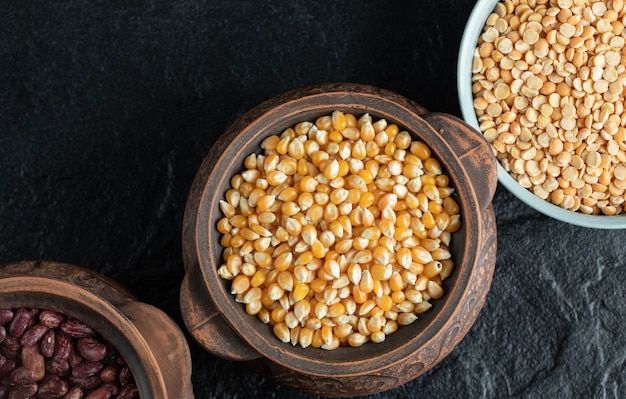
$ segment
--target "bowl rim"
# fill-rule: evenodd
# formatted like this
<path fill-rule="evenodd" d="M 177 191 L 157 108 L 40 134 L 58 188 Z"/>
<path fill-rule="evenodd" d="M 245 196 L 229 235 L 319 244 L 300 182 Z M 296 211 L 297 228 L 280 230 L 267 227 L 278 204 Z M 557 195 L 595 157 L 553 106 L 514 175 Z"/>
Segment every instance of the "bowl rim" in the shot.
<path fill-rule="evenodd" d="M 319 116 L 337 108 L 349 109 L 354 112 L 369 112 L 380 117 L 381 112 L 364 104 L 360 110 L 348 105 L 341 106 L 347 94 L 343 85 L 317 85 L 303 89 L 297 89 L 269 100 L 252 109 L 245 115 L 254 115 L 243 124 L 236 122 L 222 135 L 211 151 L 219 151 L 215 156 L 219 158 L 212 166 L 211 170 L 202 181 L 202 193 L 194 220 L 195 225 L 195 243 L 199 269 L 206 289 L 216 307 L 237 334 L 262 355 L 284 366 L 309 374 L 323 374 L 330 370 L 337 375 L 353 375 L 367 373 L 393 366 L 427 345 L 449 321 L 449 317 L 436 319 L 411 337 L 407 344 L 391 346 L 388 351 L 379 350 L 375 356 L 356 360 L 337 361 L 330 364 L 322 356 L 308 355 L 306 361 L 293 363 L 299 350 L 272 337 L 264 339 L 253 339 L 243 332 L 243 328 L 254 324 L 249 315 L 240 309 L 235 312 L 228 311 L 241 306 L 225 288 L 225 283 L 217 274 L 217 268 L 211 256 L 209 240 L 204 239 L 211 229 L 210 222 L 219 209 L 216 205 L 221 197 L 216 192 L 207 190 L 208 183 L 215 174 L 224 178 L 224 169 L 216 168 L 228 159 L 233 159 L 232 154 L 227 154 L 225 150 L 237 147 L 233 139 L 245 130 L 264 130 L 268 116 L 274 112 L 272 105 L 287 105 L 290 116 L 297 115 L 301 118 L 302 113 L 298 111 L 303 101 L 320 100 L 312 107 Z M 365 85 L 349 84 L 351 92 L 348 96 L 353 95 L 391 105 L 427 125 L 429 124 L 421 117 L 423 109 L 413 109 L 413 102 L 395 93 Z M 459 276 L 458 285 L 451 289 L 438 314 L 454 313 L 466 291 L 473 268 L 478 260 L 478 253 L 469 252 L 467 262 L 463 266 L 464 273 Z M 479 242 L 480 230 L 482 223 L 475 196 L 467 194 L 466 199 L 471 209 L 465 211 L 469 214 L 474 213 L 478 223 L 464 223 L 467 240 Z M 457 183 L 470 182 L 457 158 L 451 157 L 457 170 Z M 444 145 L 435 151 L 454 154 L 442 137 L 431 127 L 432 131 Z M 325 104 L 322 98 L 332 94 L 332 104 Z M 252 336 L 261 335 L 262 331 L 255 331 Z M 411 354 L 404 353 L 407 347 L 411 349 Z M 355 91 L 356 87 L 362 88 L 363 92 Z M 409 103 L 395 103 L 400 99 Z M 361 348 L 348 348 L 356 352 Z M 256 132 L 253 136 L 259 141 L 259 137 Z M 464 243 L 464 249 L 472 245 Z M 316 349 L 315 354 L 331 352 L 320 352 Z M 223 146 L 221 141 L 227 141 Z M 294 93 L 301 94 L 294 97 Z M 402 118 L 398 117 L 394 122 Z"/>
<path fill-rule="evenodd" d="M 457 66 L 457 89 L 462 117 L 470 125 L 480 132 L 479 124 L 473 106 L 473 96 L 471 90 L 471 67 L 478 38 L 483 29 L 485 20 L 492 13 L 495 6 L 500 0 L 478 0 L 468 18 L 460 43 Z M 565 209 L 540 198 L 522 186 L 510 175 L 498 160 L 497 165 L 499 182 L 516 197 L 533 209 L 545 215 L 557 220 L 582 227 L 601 229 L 626 229 L 626 214 L 612 216 L 608 215 L 590 215 Z"/>

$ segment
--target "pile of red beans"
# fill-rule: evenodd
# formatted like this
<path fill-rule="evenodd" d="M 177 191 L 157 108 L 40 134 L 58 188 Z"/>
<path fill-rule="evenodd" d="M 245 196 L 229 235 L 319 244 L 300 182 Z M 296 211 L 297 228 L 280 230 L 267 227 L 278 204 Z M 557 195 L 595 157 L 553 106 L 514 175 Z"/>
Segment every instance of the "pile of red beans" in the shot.
<path fill-rule="evenodd" d="M 132 374 L 125 361 L 111 344 L 92 328 L 80 321 L 51 310 L 18 308 L 20 309 L 0 309 L 0 399 L 25 399 L 29 398 L 52 399 L 122 399 L 139 398 L 138 391 Z"/>

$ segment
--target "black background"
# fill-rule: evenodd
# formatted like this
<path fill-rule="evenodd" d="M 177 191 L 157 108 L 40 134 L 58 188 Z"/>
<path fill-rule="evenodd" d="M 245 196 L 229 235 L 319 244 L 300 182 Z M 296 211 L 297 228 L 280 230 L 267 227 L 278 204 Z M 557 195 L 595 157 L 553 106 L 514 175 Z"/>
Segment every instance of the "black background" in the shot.
<path fill-rule="evenodd" d="M 181 226 L 186 197 L 197 168 L 217 137 L 244 112 L 267 99 L 288 90 L 315 83 L 344 81 L 376 85 L 409 97 L 429 109 L 460 116 L 456 90 L 456 59 L 461 34 L 474 2 L 446 0 L 313 2 L 309 1 L 33 1 L 4 1 L 0 10 L 0 263 L 29 259 L 49 259 L 77 264 L 99 271 L 123 283 L 143 301 L 161 308 L 182 326 L 177 293 L 184 273 L 181 257 Z M 439 365 L 413 382 L 374 397 L 384 398 L 427 397 L 491 398 L 496 397 L 625 397 L 623 370 L 626 361 L 624 300 L 625 232 L 586 229 L 561 223 L 533 211 L 499 186 L 494 202 L 498 224 L 498 257 L 492 288 L 479 318 L 464 340 Z M 190 339 L 193 361 L 193 379 L 196 398 L 303 398 L 308 397 L 263 379 L 240 364 L 211 357 Z"/>

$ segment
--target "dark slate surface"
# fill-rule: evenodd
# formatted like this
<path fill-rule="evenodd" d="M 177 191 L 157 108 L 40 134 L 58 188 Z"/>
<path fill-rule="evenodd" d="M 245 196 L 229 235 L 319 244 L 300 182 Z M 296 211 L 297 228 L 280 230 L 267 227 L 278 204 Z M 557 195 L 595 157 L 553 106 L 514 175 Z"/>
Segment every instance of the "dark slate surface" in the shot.
<path fill-rule="evenodd" d="M 27 259 L 52 259 L 86 266 L 121 281 L 144 301 L 160 307 L 179 323 L 178 290 L 183 274 L 180 231 L 183 209 L 192 178 L 215 138 L 243 112 L 283 91 L 318 82 L 347 81 L 377 85 L 410 97 L 432 110 L 460 115 L 455 88 L 455 59 L 464 23 L 473 5 L 473 1 L 425 0 L 408 2 L 144 1 L 34 1 L 4 2 L 0 16 L 0 259 L 1 263 Z M 500 187 L 494 201 L 497 216 L 499 250 L 493 284 L 482 313 L 465 339 L 437 367 L 411 383 L 375 397 L 382 398 L 428 397 L 515 398 L 625 397 L 626 319 L 623 293 L 625 284 L 626 232 L 593 230 L 566 225 L 534 212 Z M 308 397 L 272 384 L 237 363 L 213 358 L 192 342 L 195 393 L 198 398 L 304 398 Z"/>

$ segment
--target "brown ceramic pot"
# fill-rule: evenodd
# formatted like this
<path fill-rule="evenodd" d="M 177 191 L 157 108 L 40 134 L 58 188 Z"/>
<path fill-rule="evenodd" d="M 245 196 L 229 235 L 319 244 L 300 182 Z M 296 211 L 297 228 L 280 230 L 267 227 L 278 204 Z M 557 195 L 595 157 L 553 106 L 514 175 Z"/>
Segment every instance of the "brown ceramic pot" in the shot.
<path fill-rule="evenodd" d="M 480 135 L 458 118 L 448 115 L 428 112 L 418 104 L 394 93 L 369 86 L 339 83 L 315 86 L 289 92 L 265 102 L 244 115 L 228 129 L 214 145 L 200 167 L 189 194 L 183 229 L 183 248 L 186 276 L 181 288 L 181 308 L 186 326 L 196 340 L 209 352 L 219 357 L 240 361 L 280 384 L 315 395 L 344 397 L 376 393 L 393 388 L 419 376 L 443 359 L 467 333 L 481 309 L 490 286 L 495 263 L 496 247 L 496 226 L 491 202 L 497 183 L 496 164 L 488 145 Z M 460 206 L 463 220 L 461 229 L 453 235 L 451 250 L 456 269 L 444 283 L 445 297 L 431 302 L 434 306 L 410 326 L 400 328 L 380 344 L 368 343 L 358 348 L 344 347 L 331 351 L 284 344 L 273 335 L 271 327 L 247 313 L 229 292 L 230 282 L 222 280 L 217 273 L 223 251 L 216 225 L 221 215 L 218 203 L 230 185 L 230 176 L 243 170 L 242 161 L 248 154 L 261 152 L 260 143 L 268 135 L 277 134 L 299 122 L 331 114 L 335 109 L 359 115 L 368 112 L 374 119 L 383 118 L 404 128 L 426 143 L 441 162 L 457 192 L 456 199 Z"/>
<path fill-rule="evenodd" d="M 114 281 L 93 271 L 65 263 L 29 261 L 0 266 L 0 308 L 37 308 L 54 310 L 82 321 L 97 331 L 113 344 L 127 362 L 136 381 L 141 399 L 193 399 L 191 379 L 191 360 L 188 346 L 182 331 L 165 313 L 150 305 L 140 302 L 124 288 Z"/>

